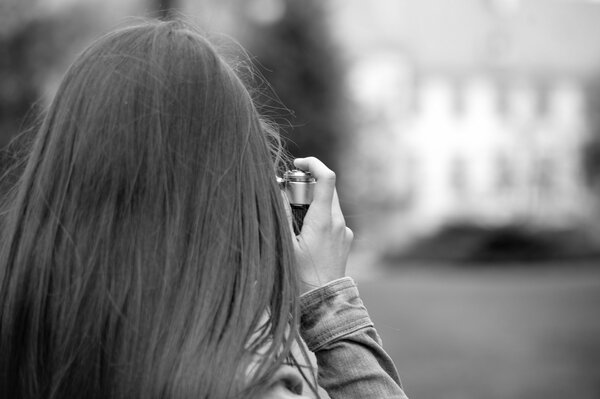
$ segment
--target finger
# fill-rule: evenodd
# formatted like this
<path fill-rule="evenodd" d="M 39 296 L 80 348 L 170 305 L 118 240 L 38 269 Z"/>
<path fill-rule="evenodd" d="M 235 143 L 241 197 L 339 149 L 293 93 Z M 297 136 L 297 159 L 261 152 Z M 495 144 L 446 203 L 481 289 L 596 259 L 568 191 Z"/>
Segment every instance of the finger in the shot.
<path fill-rule="evenodd" d="M 351 247 L 354 240 L 354 233 L 350 228 L 346 227 L 345 230 L 345 242 L 347 246 L 347 251 L 349 252 Z"/>
<path fill-rule="evenodd" d="M 345 218 L 341 209 L 340 203 L 339 202 L 339 198 L 337 193 L 337 189 L 334 189 L 334 191 L 332 203 L 332 218 L 335 222 L 336 221 L 345 225 Z"/>
<path fill-rule="evenodd" d="M 298 158 L 294 160 L 294 165 L 298 168 L 310 172 L 315 178 L 317 182 L 314 189 L 313 202 L 321 206 L 331 207 L 333 197 L 335 189 L 335 173 L 328 168 L 319 159 L 312 157 L 306 158 Z"/>

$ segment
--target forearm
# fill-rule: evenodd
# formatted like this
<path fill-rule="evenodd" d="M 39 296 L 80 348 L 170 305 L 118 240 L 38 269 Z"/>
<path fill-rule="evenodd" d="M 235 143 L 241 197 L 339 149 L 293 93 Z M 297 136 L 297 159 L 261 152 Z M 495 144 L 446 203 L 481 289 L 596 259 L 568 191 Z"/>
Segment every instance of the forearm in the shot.
<path fill-rule="evenodd" d="M 358 294 L 358 290 L 352 279 L 344 278 L 301 296 L 302 319 L 301 324 L 301 334 L 309 349 L 315 353 L 317 360 L 319 385 L 325 389 L 332 398 L 362 398 L 369 397 L 406 399 L 395 367 L 389 355 L 383 350 L 380 339 Z"/>

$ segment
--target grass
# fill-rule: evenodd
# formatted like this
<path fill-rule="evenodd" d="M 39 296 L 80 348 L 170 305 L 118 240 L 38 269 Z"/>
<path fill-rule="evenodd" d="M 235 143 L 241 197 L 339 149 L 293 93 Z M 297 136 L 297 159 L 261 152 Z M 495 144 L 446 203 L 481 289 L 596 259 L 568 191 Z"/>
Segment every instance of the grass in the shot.
<path fill-rule="evenodd" d="M 405 390 L 410 398 L 447 398 L 476 399 L 539 398 L 549 399 L 569 397 L 584 399 L 600 398 L 600 265 L 577 266 L 561 265 L 530 267 L 482 267 L 458 268 L 427 266 L 405 266 L 393 271 L 374 273 L 375 278 L 358 280 L 361 293 L 389 354 L 393 357 L 402 377 Z"/>

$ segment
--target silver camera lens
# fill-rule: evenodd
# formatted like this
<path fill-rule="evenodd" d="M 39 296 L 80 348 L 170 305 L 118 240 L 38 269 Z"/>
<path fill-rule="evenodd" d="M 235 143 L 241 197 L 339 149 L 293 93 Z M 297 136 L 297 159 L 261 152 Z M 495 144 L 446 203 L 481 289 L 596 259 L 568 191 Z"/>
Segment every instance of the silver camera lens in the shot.
<path fill-rule="evenodd" d="M 316 182 L 315 178 L 308 172 L 295 169 L 293 170 L 286 171 L 283 176 L 283 188 L 285 191 L 291 205 L 308 205 L 313 201 L 314 186 Z"/>
<path fill-rule="evenodd" d="M 293 220 L 293 227 L 295 234 L 299 234 L 302 228 L 304 217 L 313 199 L 314 188 L 316 180 L 310 173 L 300 170 L 289 170 L 284 173 L 283 178 L 277 178 L 281 188 L 285 192 L 291 207 Z"/>

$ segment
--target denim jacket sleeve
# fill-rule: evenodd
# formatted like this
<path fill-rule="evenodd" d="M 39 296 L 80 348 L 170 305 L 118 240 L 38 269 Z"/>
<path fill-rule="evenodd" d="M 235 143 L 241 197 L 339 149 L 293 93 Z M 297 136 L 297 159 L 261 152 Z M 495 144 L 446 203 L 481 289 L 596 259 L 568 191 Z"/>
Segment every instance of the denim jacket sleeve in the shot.
<path fill-rule="evenodd" d="M 300 299 L 301 317 L 300 333 L 308 348 L 316 355 L 318 371 L 318 384 L 325 389 L 331 398 L 382 398 L 407 399 L 402 389 L 398 374 L 392 360 L 384 350 L 380 339 L 359 296 L 357 287 L 351 278 L 345 277 L 302 295 Z"/>

